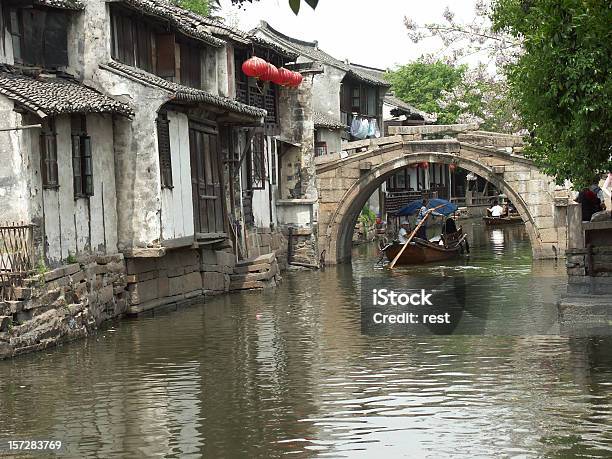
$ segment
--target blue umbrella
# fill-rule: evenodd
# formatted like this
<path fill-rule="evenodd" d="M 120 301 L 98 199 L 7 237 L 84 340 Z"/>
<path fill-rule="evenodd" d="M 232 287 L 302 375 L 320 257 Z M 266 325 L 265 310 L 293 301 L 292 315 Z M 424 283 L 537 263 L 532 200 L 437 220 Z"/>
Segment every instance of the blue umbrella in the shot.
<path fill-rule="evenodd" d="M 429 199 L 427 207 L 428 209 L 432 209 L 441 206 L 443 206 L 435 210 L 435 212 L 446 216 L 455 212 L 458 210 L 458 206 L 446 200 L 442 199 L 434 198 L 436 199 Z M 423 200 L 417 200 L 410 203 L 406 206 L 398 211 L 393 215 L 397 216 L 408 216 L 416 214 L 420 209 L 423 205 Z"/>

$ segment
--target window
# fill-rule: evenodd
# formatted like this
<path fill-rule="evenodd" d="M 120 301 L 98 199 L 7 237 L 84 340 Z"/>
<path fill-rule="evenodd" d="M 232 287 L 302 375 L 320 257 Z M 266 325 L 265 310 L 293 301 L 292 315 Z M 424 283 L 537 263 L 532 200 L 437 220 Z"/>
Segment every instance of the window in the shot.
<path fill-rule="evenodd" d="M 202 67 L 201 51 L 200 47 L 186 43 L 180 43 L 180 78 L 182 84 L 195 88 L 201 88 L 202 84 L 201 79 L 201 65 Z"/>
<path fill-rule="evenodd" d="M 173 188 L 172 168 L 171 159 L 171 151 L 169 127 L 169 121 L 166 114 L 164 113 L 158 115 L 157 122 L 158 147 L 159 153 L 161 188 Z"/>
<path fill-rule="evenodd" d="M 86 117 L 82 115 L 74 115 L 71 120 L 72 132 L 72 157 L 73 175 L 74 195 L 76 198 L 93 196 L 94 192 L 93 187 L 93 169 L 92 158 L 91 139 L 87 134 Z"/>
<path fill-rule="evenodd" d="M 12 41 L 13 52 L 15 61 L 20 62 L 22 56 L 21 52 L 22 32 L 22 25 L 19 13 L 17 9 L 11 8 L 9 11 L 8 25 Z"/>
<path fill-rule="evenodd" d="M 68 65 L 68 57 L 67 38 L 70 17 L 65 12 L 39 9 L 35 8 L 12 8 L 8 10 L 7 24 L 12 41 L 14 58 L 17 63 L 51 68 L 64 67 Z"/>
<path fill-rule="evenodd" d="M 316 157 L 320 156 L 327 155 L 327 146 L 326 142 L 317 141 L 319 142 L 315 142 L 315 155 Z"/>
<path fill-rule="evenodd" d="M 45 119 L 42 124 L 42 130 L 40 138 L 41 168 L 42 182 L 44 188 L 59 188 L 58 174 L 57 153 L 57 136 L 55 126 L 55 121 L 52 119 Z"/>
<path fill-rule="evenodd" d="M 112 26 L 112 57 L 122 63 L 132 66 L 140 68 L 146 71 L 153 72 L 153 67 L 152 51 L 153 47 L 153 34 L 149 26 L 140 20 L 135 20 L 126 13 L 113 12 L 111 24 Z"/>
<path fill-rule="evenodd" d="M 252 142 L 250 168 L 250 181 L 251 189 L 264 189 L 266 176 L 266 157 L 265 152 L 264 137 L 262 133 L 259 133 L 254 135 Z"/>

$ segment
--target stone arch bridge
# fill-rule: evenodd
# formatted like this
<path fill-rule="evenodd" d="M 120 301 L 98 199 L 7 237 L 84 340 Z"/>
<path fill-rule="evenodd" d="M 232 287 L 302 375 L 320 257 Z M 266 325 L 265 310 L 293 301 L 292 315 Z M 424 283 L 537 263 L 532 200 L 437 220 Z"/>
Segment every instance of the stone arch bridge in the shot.
<path fill-rule="evenodd" d="M 534 258 L 542 259 L 563 256 L 567 247 L 567 207 L 569 194 L 567 189 L 556 186 L 552 178 L 542 174 L 531 161 L 518 153 L 520 142 L 519 137 L 477 132 L 461 134 L 457 138 L 433 140 L 412 140 L 422 135 L 397 135 L 373 141 L 361 141 L 367 147 L 365 151 L 353 153 L 343 158 L 338 154 L 317 158 L 316 164 L 319 199 L 318 230 L 319 252 L 325 251 L 325 264 L 334 264 L 350 261 L 352 235 L 358 215 L 370 196 L 385 180 L 399 169 L 423 161 L 446 164 L 453 163 L 486 179 L 509 197 L 516 207 L 524 222 L 531 242 Z M 437 126 L 424 126 L 419 128 L 440 128 Z"/>

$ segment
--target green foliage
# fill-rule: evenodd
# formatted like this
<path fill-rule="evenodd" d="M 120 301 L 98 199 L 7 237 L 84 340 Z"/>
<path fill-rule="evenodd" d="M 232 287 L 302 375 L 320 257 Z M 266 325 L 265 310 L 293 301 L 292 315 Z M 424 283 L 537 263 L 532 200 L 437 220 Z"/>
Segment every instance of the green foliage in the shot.
<path fill-rule="evenodd" d="M 213 0 L 172 0 L 176 5 L 181 7 L 192 11 L 203 16 L 209 16 L 212 11 L 218 9 L 218 4 Z"/>
<path fill-rule="evenodd" d="M 44 258 L 41 256 L 35 268 L 37 274 L 42 275 L 43 275 L 49 271 L 49 269 L 46 264 Z"/>
<path fill-rule="evenodd" d="M 495 30 L 508 33 L 522 40 L 524 52 L 512 63 L 505 68 L 511 93 L 526 127 L 530 129 L 533 137 L 526 151 L 546 173 L 556 177 L 558 184 L 568 179 L 578 188 L 591 183 L 595 174 L 612 169 L 611 151 L 612 137 L 612 83 L 610 78 L 612 55 L 612 9 L 609 2 L 598 0 L 498 0 L 494 3 L 492 17 Z"/>
<path fill-rule="evenodd" d="M 360 222 L 365 224 L 366 225 L 370 225 L 375 223 L 376 219 L 376 214 L 366 205 L 362 210 L 359 216 L 359 220 Z"/>
<path fill-rule="evenodd" d="M 68 264 L 72 264 L 77 263 L 77 259 L 75 255 L 70 252 L 66 260 L 67 265 Z"/>
<path fill-rule="evenodd" d="M 454 106 L 441 110 L 438 103 L 444 91 L 451 91 L 460 84 L 467 68 L 466 66 L 455 67 L 440 61 L 429 63 L 421 59 L 415 62 L 404 65 L 393 71 L 387 73 L 388 80 L 392 85 L 392 89 L 397 97 L 421 110 L 431 113 L 438 113 L 438 123 L 443 124 L 456 123 L 459 112 L 458 107 Z"/>

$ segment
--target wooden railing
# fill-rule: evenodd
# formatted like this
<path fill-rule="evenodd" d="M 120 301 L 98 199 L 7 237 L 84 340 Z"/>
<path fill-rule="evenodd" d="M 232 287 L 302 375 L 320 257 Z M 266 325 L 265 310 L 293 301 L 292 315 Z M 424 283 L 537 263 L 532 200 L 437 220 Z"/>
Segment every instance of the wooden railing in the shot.
<path fill-rule="evenodd" d="M 34 265 L 33 225 L 22 223 L 12 223 L 10 224 L 0 224 L 0 301 L 12 300 L 15 299 L 15 293 L 16 289 L 23 286 L 24 281 L 32 272 Z"/>

